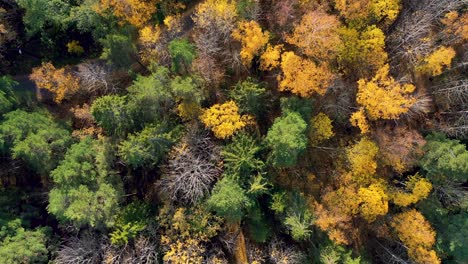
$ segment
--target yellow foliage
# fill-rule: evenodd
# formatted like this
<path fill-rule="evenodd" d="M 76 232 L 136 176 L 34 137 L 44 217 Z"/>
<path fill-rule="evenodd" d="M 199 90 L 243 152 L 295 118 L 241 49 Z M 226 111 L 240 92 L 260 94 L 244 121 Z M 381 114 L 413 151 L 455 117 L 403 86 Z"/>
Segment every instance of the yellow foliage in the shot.
<path fill-rule="evenodd" d="M 250 65 L 251 61 L 252 61 L 254 56 L 258 54 L 261 49 L 268 43 L 269 35 L 268 31 L 263 32 L 260 26 L 257 22 L 252 20 L 248 22 L 247 21 L 243 21 L 238 24 L 238 28 L 232 32 L 232 37 L 236 40 L 240 41 L 242 45 L 240 55 L 244 65 Z"/>
<path fill-rule="evenodd" d="M 394 21 L 398 15 L 401 8 L 400 0 L 335 0 L 335 7 L 340 13 L 343 16 L 348 20 L 353 21 L 357 25 L 361 26 L 371 20 L 378 22 L 383 19 L 385 19 L 387 25 Z"/>
<path fill-rule="evenodd" d="M 271 46 L 269 43 L 264 53 L 261 55 L 260 60 L 260 69 L 265 71 L 274 69 L 280 64 L 281 54 L 281 53 L 283 49 L 283 45 L 279 45 Z"/>
<path fill-rule="evenodd" d="M 231 26 L 237 16 L 237 11 L 236 2 L 231 0 L 207 0 L 197 6 L 193 19 L 197 26 L 200 28 L 208 29 L 209 30 L 214 27 L 218 30 L 222 30 Z"/>
<path fill-rule="evenodd" d="M 424 199 L 426 199 L 432 190 L 432 185 L 427 179 L 423 178 L 416 174 L 416 175 L 410 177 L 406 184 L 406 188 L 407 192 L 400 191 L 398 190 L 391 194 L 393 202 L 397 205 L 405 207 L 412 204 L 416 203 Z"/>
<path fill-rule="evenodd" d="M 313 57 L 319 60 L 328 60 L 335 57 L 337 48 L 341 42 L 338 30 L 340 23 L 336 16 L 329 15 L 322 11 L 314 11 L 305 14 L 302 18 L 301 22 L 295 26 L 293 34 L 286 37 L 286 41 L 291 44 L 295 45 L 300 48 L 305 55 Z"/>
<path fill-rule="evenodd" d="M 202 110 L 200 106 L 195 102 L 188 102 L 182 101 L 182 102 L 178 104 L 177 108 L 178 112 L 178 114 L 182 119 L 186 120 L 190 120 L 194 119 L 199 116 Z"/>
<path fill-rule="evenodd" d="M 415 98 L 409 98 L 407 94 L 412 93 L 416 88 L 410 84 L 401 84 L 393 79 L 389 74 L 389 65 L 387 64 L 378 70 L 375 76 L 369 81 L 361 78 L 358 83 L 357 103 L 364 106 L 368 119 L 375 120 L 380 118 L 385 119 L 397 119 L 401 114 L 406 113 L 415 102 Z"/>
<path fill-rule="evenodd" d="M 74 53 L 78 55 L 79 55 L 85 52 L 83 48 L 79 43 L 78 41 L 74 40 L 71 41 L 67 43 L 67 48 L 69 53 Z"/>
<path fill-rule="evenodd" d="M 446 47 L 442 46 L 429 55 L 425 58 L 423 64 L 417 69 L 421 72 L 432 76 L 436 76 L 442 74 L 444 67 L 450 68 L 451 63 L 456 54 L 455 50 L 451 47 Z"/>
<path fill-rule="evenodd" d="M 381 184 L 372 184 L 366 188 L 359 188 L 358 194 L 359 200 L 361 204 L 359 209 L 361 214 L 369 223 L 375 221 L 376 217 L 380 215 L 385 215 L 388 211 L 388 197 L 385 190 Z"/>
<path fill-rule="evenodd" d="M 311 119 L 310 126 L 310 130 L 309 137 L 312 144 L 317 144 L 334 136 L 332 121 L 327 115 L 323 113 L 319 113 L 319 114 Z"/>
<path fill-rule="evenodd" d="M 320 95 L 324 95 L 333 77 L 333 75 L 326 64 L 318 66 L 312 61 L 307 59 L 303 59 L 292 52 L 283 52 L 282 57 L 281 68 L 284 76 L 280 77 L 279 90 L 282 91 L 289 91 L 302 97 L 309 97 L 315 93 Z"/>
<path fill-rule="evenodd" d="M 415 262 L 429 264 L 436 263 L 440 263 L 440 260 L 437 256 L 434 251 L 429 249 L 435 244 L 435 232 L 432 228 L 429 223 L 420 212 L 413 209 L 412 210 L 398 214 L 393 219 L 391 225 L 395 230 L 398 236 L 408 249 L 408 254 Z"/>
<path fill-rule="evenodd" d="M 139 28 L 143 27 L 151 18 L 152 15 L 156 12 L 158 0 L 99 0 L 99 3 L 95 7 L 97 13 L 102 14 L 106 12 L 107 10 L 112 9 L 113 13 L 116 17 L 120 19 L 119 23 L 123 24 L 127 22 Z"/>
<path fill-rule="evenodd" d="M 360 108 L 360 109 L 352 114 L 350 118 L 350 121 L 353 126 L 358 127 L 361 131 L 362 134 L 365 134 L 369 132 L 370 127 L 368 123 L 367 119 L 365 115 L 365 112 L 363 107 Z"/>
<path fill-rule="evenodd" d="M 78 81 L 71 73 L 66 73 L 64 68 L 56 69 L 49 61 L 48 63 L 44 63 L 39 67 L 33 68 L 32 74 L 28 77 L 36 83 L 37 87 L 48 90 L 55 95 L 54 100 L 55 102 L 60 103 L 62 100 L 78 91 L 79 87 Z"/>
<path fill-rule="evenodd" d="M 173 16 L 167 16 L 164 20 L 163 22 L 166 27 L 167 27 L 168 31 L 176 32 L 180 32 L 182 29 L 181 20 L 180 22 L 181 15 L 175 15 Z"/>
<path fill-rule="evenodd" d="M 161 37 L 161 30 L 159 26 L 146 26 L 139 30 L 139 37 L 140 51 L 139 49 L 140 56 L 143 62 L 149 63 L 158 57 L 159 52 L 158 46 L 160 46 L 158 43 Z"/>
<path fill-rule="evenodd" d="M 349 162 L 350 162 L 352 174 L 358 178 L 370 176 L 376 173 L 377 166 L 376 157 L 378 153 L 379 149 L 376 144 L 372 141 L 366 138 L 362 138 L 359 142 L 350 147 L 346 151 L 347 157 Z"/>
<path fill-rule="evenodd" d="M 233 135 L 237 131 L 245 127 L 251 121 L 252 117 L 247 115 L 240 115 L 238 107 L 234 101 L 229 101 L 223 104 L 216 104 L 204 111 L 202 115 L 200 116 L 200 120 L 204 123 L 206 127 L 210 128 L 214 133 L 217 138 L 225 139 Z"/>
<path fill-rule="evenodd" d="M 457 11 L 452 11 L 447 13 L 441 21 L 446 27 L 444 31 L 447 35 L 454 35 L 458 37 L 462 40 L 467 40 L 468 38 L 468 13 L 465 12 L 461 17 Z"/>

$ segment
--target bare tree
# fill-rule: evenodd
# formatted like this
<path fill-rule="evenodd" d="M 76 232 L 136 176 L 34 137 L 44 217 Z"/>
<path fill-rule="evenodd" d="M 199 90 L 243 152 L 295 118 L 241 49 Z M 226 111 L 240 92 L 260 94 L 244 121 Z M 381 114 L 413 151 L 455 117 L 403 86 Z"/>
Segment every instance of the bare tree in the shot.
<path fill-rule="evenodd" d="M 195 132 L 190 132 L 172 151 L 168 163 L 162 167 L 163 173 L 163 178 L 159 184 L 163 193 L 168 195 L 172 201 L 181 201 L 185 203 L 194 204 L 204 197 L 209 191 L 215 181 L 219 176 L 221 172 L 219 164 L 220 160 L 219 148 L 212 142 L 206 132 L 199 133 Z"/>
<path fill-rule="evenodd" d="M 297 264 L 304 263 L 305 256 L 293 245 L 289 245 L 275 238 L 270 241 L 269 248 L 270 259 L 271 263 L 276 264 Z"/>
<path fill-rule="evenodd" d="M 64 264 L 89 264 L 100 263 L 102 255 L 101 243 L 102 241 L 94 235 L 89 233 L 87 233 L 79 237 L 73 237 L 68 240 L 60 248 L 57 252 L 58 256 L 55 260 L 57 263 Z"/>
<path fill-rule="evenodd" d="M 104 257 L 105 263 L 110 264 L 158 264 L 158 248 L 156 242 L 149 238 L 143 236 L 136 239 L 135 243 L 132 245 L 128 244 L 124 246 L 120 247 L 116 247 L 108 243 L 104 245 L 103 249 L 104 253 Z"/>
<path fill-rule="evenodd" d="M 99 61 L 87 61 L 89 62 L 82 63 L 77 66 L 78 68 L 76 74 L 80 80 L 80 88 L 86 92 L 92 94 L 103 94 L 116 93 L 118 90 L 118 86 L 119 78 L 118 73 L 113 71 L 111 67 L 103 62 Z"/>

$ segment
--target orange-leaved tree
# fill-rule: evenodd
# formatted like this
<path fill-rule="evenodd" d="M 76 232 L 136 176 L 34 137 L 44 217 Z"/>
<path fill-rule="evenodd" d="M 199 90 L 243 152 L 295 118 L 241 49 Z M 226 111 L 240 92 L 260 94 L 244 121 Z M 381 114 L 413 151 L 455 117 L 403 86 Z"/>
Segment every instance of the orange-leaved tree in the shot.
<path fill-rule="evenodd" d="M 333 75 L 326 63 L 319 65 L 315 64 L 312 60 L 304 59 L 294 53 L 295 52 L 290 51 L 282 54 L 281 68 L 284 74 L 278 79 L 280 80 L 279 87 L 279 91 L 289 91 L 302 97 L 309 97 L 315 93 L 323 96 L 332 80 Z"/>
<path fill-rule="evenodd" d="M 32 69 L 32 74 L 28 77 L 34 81 L 37 87 L 48 90 L 54 94 L 54 102 L 61 103 L 65 99 L 71 95 L 77 92 L 79 88 L 79 83 L 77 78 L 70 73 L 65 71 L 65 68 L 56 69 L 50 62 L 47 62 L 38 67 Z"/>
<path fill-rule="evenodd" d="M 139 28 L 143 27 L 151 18 L 156 11 L 159 0 L 100 0 L 95 7 L 98 14 L 103 14 L 109 10 L 119 19 L 120 19 L 119 23 L 122 24 L 127 22 Z"/>

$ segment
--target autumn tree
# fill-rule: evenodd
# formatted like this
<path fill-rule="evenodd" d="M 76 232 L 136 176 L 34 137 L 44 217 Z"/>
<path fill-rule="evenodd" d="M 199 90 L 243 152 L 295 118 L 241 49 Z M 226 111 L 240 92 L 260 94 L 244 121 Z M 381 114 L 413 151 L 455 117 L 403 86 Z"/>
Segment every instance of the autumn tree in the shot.
<path fill-rule="evenodd" d="M 339 30 L 341 42 L 337 49 L 338 55 L 338 62 L 341 69 L 347 74 L 359 77 L 368 77 L 373 74 L 387 62 L 388 55 L 385 51 L 385 35 L 382 30 L 374 26 L 370 26 L 359 32 L 354 28 L 342 28 Z"/>
<path fill-rule="evenodd" d="M 280 117 L 276 118 L 271 128 L 269 129 L 265 140 L 267 144 L 271 149 L 271 157 L 273 165 L 280 167 L 287 167 L 295 165 L 300 154 L 306 149 L 307 143 L 306 130 L 307 124 L 297 112 L 286 112 Z"/>
<path fill-rule="evenodd" d="M 123 24 L 126 22 L 131 24 L 138 28 L 140 28 L 146 24 L 150 20 L 152 16 L 157 10 L 157 5 L 160 0 L 143 0 L 145 1 L 129 0 L 120 1 L 118 0 L 100 0 L 95 8 L 97 12 L 101 14 L 105 14 L 109 10 L 120 20 L 119 23 Z"/>
<path fill-rule="evenodd" d="M 340 23 L 336 16 L 329 15 L 322 11 L 313 11 L 308 13 L 304 14 L 299 24 L 295 25 L 294 31 L 291 35 L 287 36 L 286 41 L 291 44 L 295 45 L 300 48 L 303 54 L 321 61 L 326 61 L 332 59 L 336 56 L 336 52 L 341 42 L 338 30 Z"/>
<path fill-rule="evenodd" d="M 318 144 L 334 136 L 332 121 L 327 115 L 322 112 L 312 118 L 310 122 L 309 137 L 311 143 L 314 144 Z"/>
<path fill-rule="evenodd" d="M 324 95 L 333 77 L 333 75 L 327 65 L 323 63 L 320 65 L 315 64 L 312 60 L 302 58 L 298 56 L 293 52 L 284 52 L 282 55 L 281 68 L 283 73 L 279 80 L 279 91 L 289 91 L 302 97 L 309 97 L 316 93 L 320 95 Z"/>
<path fill-rule="evenodd" d="M 264 71 L 270 71 L 276 68 L 280 65 L 281 56 L 283 49 L 283 45 L 277 45 L 273 46 L 270 44 L 268 44 L 267 47 L 260 57 L 260 69 Z"/>
<path fill-rule="evenodd" d="M 413 176 L 410 176 L 408 180 L 405 184 L 405 191 L 397 190 L 391 193 L 391 197 L 393 201 L 396 205 L 404 207 L 418 202 L 422 200 L 427 198 L 432 190 L 432 185 L 427 179 L 423 178 L 417 174 Z"/>
<path fill-rule="evenodd" d="M 364 107 L 366 115 L 370 120 L 385 119 L 398 119 L 400 115 L 408 112 L 410 107 L 415 103 L 415 99 L 409 97 L 408 94 L 412 93 L 415 89 L 414 85 L 410 84 L 401 84 L 389 75 L 389 65 L 387 64 L 378 70 L 375 76 L 371 80 L 359 79 L 358 84 L 357 103 Z"/>
<path fill-rule="evenodd" d="M 353 25 L 360 26 L 373 23 L 383 23 L 389 26 L 397 17 L 401 8 L 400 0 L 393 0 L 389 1 L 383 0 L 358 0 L 354 1 L 346 0 L 339 0 L 335 2 L 335 8 L 339 11 L 342 16 L 346 18 L 348 23 Z"/>
<path fill-rule="evenodd" d="M 184 78 L 177 76 L 171 81 L 170 87 L 172 95 L 175 97 L 178 104 L 177 108 L 179 116 L 186 120 L 196 119 L 200 114 L 202 110 L 201 108 L 201 104 L 204 99 L 206 94 L 201 85 L 201 79 L 197 76 L 188 76 Z"/>
<path fill-rule="evenodd" d="M 361 179 L 366 178 L 376 173 L 377 166 L 376 157 L 378 153 L 379 149 L 377 145 L 374 142 L 367 138 L 362 138 L 361 140 L 347 149 L 346 152 L 350 166 L 351 172 L 357 177 Z"/>
<path fill-rule="evenodd" d="M 388 201 L 389 199 L 386 193 L 385 187 L 380 184 L 372 184 L 368 187 L 363 187 L 359 188 L 358 192 L 358 196 L 361 204 L 360 203 L 359 209 L 360 213 L 366 221 L 371 222 L 375 221 L 376 217 L 387 214 L 388 210 Z"/>
<path fill-rule="evenodd" d="M 257 22 L 252 20 L 253 21 L 243 21 L 238 24 L 238 28 L 233 31 L 232 35 L 234 39 L 241 42 L 242 48 L 240 54 L 242 60 L 244 65 L 249 66 L 253 60 L 254 56 L 258 55 L 259 51 L 268 43 L 269 37 L 269 32 L 267 31 L 262 32 L 262 30 L 260 26 Z"/>
<path fill-rule="evenodd" d="M 34 68 L 31 75 L 30 74 L 30 79 L 34 81 L 38 87 L 44 89 L 48 90 L 54 94 L 54 101 L 58 103 L 62 102 L 62 100 L 67 99 L 79 90 L 79 83 L 76 77 L 69 72 L 65 68 L 57 69 L 49 62 L 48 63 L 44 63 L 39 67 Z"/>
<path fill-rule="evenodd" d="M 442 46 L 430 54 L 424 59 L 422 64 L 418 68 L 420 72 L 432 76 L 437 76 L 442 74 L 444 68 L 450 68 L 451 63 L 456 54 L 455 50 L 451 47 L 446 47 Z"/>
<path fill-rule="evenodd" d="M 399 238 L 405 245 L 408 249 L 408 253 L 411 259 L 412 259 L 418 263 L 440 263 L 440 260 L 435 251 L 431 249 L 435 243 L 435 237 L 436 235 L 434 231 L 422 214 L 414 209 L 395 215 L 390 225 L 395 229 L 395 231 Z"/>
<path fill-rule="evenodd" d="M 251 117 L 247 115 L 242 115 L 239 113 L 239 109 L 237 105 L 234 101 L 229 101 L 223 104 L 216 104 L 208 109 L 204 110 L 203 114 L 200 116 L 200 120 L 205 124 L 205 126 L 211 129 L 216 137 L 223 139 L 230 137 L 237 131 L 243 128 L 249 124 Z"/>

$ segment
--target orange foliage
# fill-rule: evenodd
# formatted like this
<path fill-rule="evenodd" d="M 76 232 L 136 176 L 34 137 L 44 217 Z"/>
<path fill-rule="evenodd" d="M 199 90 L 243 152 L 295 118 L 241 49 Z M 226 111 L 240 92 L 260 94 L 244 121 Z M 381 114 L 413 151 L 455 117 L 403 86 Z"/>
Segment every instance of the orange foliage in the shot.
<path fill-rule="evenodd" d="M 280 79 L 279 90 L 282 91 L 289 91 L 302 97 L 309 97 L 315 93 L 320 95 L 324 95 L 332 79 L 333 75 L 326 64 L 323 64 L 319 66 L 312 61 L 307 59 L 303 59 L 292 52 L 283 52 L 282 57 L 281 68 L 283 72 L 283 76 L 278 79 Z"/>
<path fill-rule="evenodd" d="M 66 98 L 78 91 L 79 87 L 78 81 L 71 73 L 66 73 L 64 68 L 56 69 L 49 61 L 48 63 L 44 63 L 39 67 L 33 68 L 32 73 L 29 77 L 34 81 L 39 88 L 45 89 L 50 91 L 55 95 L 54 100 L 55 102 L 59 103 Z"/>
<path fill-rule="evenodd" d="M 392 220 L 391 225 L 395 230 L 398 236 L 408 249 L 409 256 L 417 263 L 434 264 L 440 263 L 440 260 L 432 249 L 431 249 L 435 242 L 435 232 L 422 214 L 414 209 L 398 214 Z"/>
<path fill-rule="evenodd" d="M 260 60 L 261 60 L 260 65 L 260 69 L 265 71 L 268 70 L 272 70 L 276 68 L 276 67 L 280 65 L 281 53 L 283 49 L 283 45 L 279 45 L 271 46 L 269 43 L 264 53 L 261 55 Z"/>
<path fill-rule="evenodd" d="M 339 20 L 334 15 L 329 15 L 322 11 L 314 11 L 305 14 L 302 18 L 301 22 L 295 26 L 294 30 L 292 35 L 287 36 L 286 41 L 291 44 L 298 46 L 305 55 L 313 57 L 319 60 L 328 60 L 336 56 L 336 51 L 341 42 L 338 31 L 340 24 Z"/>
<path fill-rule="evenodd" d="M 441 21 L 446 27 L 444 31 L 447 35 L 451 36 L 456 35 L 459 39 L 464 40 L 468 40 L 468 13 L 465 12 L 461 17 L 457 11 L 452 11 L 447 13 Z"/>

